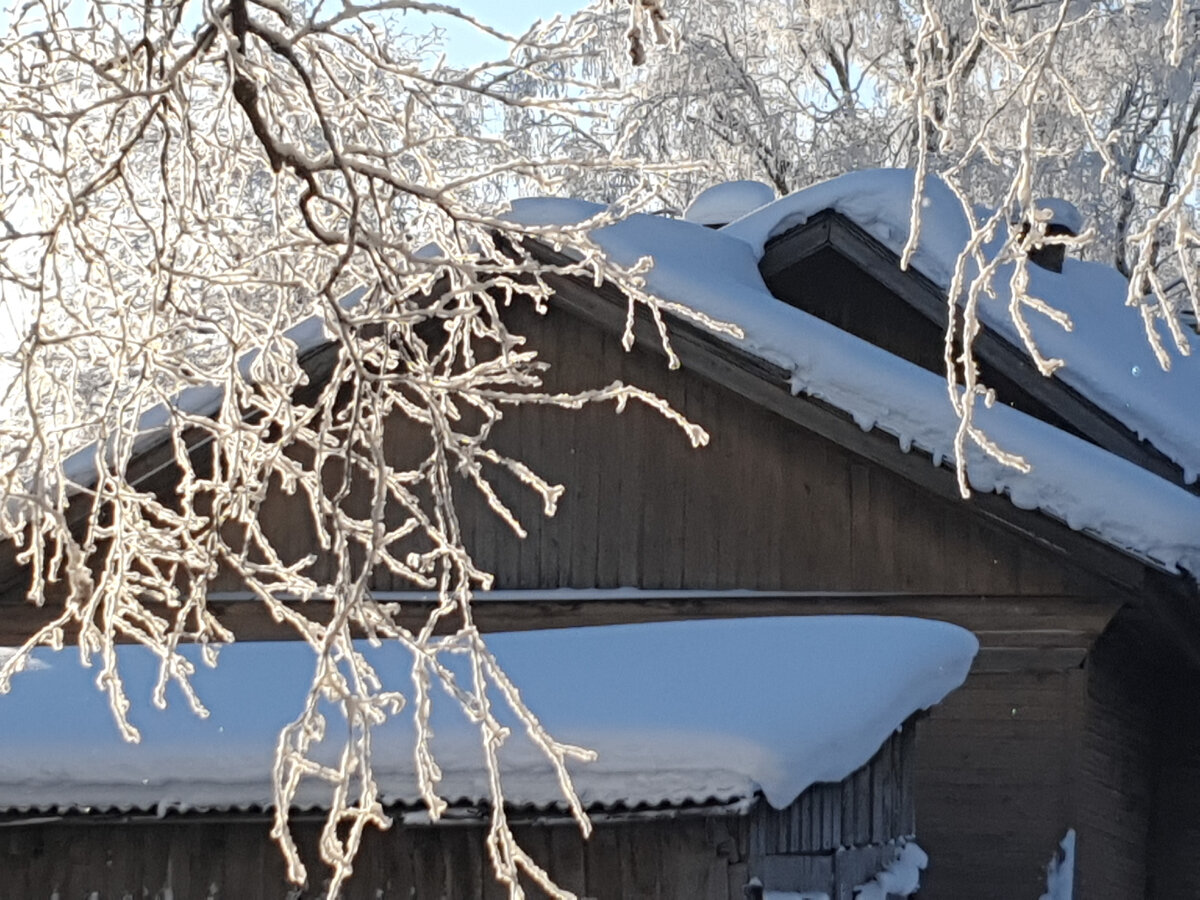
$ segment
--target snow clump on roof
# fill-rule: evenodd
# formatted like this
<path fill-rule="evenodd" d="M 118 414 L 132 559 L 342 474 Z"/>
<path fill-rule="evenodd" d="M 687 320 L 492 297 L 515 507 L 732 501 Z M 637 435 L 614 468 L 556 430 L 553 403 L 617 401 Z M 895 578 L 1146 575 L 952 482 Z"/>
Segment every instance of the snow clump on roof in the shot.
<path fill-rule="evenodd" d="M 1060 198 L 1050 197 L 1044 197 L 1034 200 L 1034 206 L 1039 217 L 1049 213 L 1049 217 L 1046 221 L 1047 230 L 1056 225 L 1073 235 L 1079 235 L 1084 229 L 1084 218 L 1078 208 L 1068 201 Z"/>
<path fill-rule="evenodd" d="M 684 220 L 697 224 L 714 227 L 723 226 L 776 200 L 775 190 L 763 182 L 748 180 L 740 180 L 721 183 L 708 188 L 695 197 L 683 214 Z"/>

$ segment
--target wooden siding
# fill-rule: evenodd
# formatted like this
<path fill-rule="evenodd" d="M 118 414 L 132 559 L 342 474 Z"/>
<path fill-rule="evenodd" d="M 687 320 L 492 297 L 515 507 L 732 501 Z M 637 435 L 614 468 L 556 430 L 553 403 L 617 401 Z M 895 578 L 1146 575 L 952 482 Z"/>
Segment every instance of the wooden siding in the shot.
<path fill-rule="evenodd" d="M 607 384 L 617 379 L 649 388 L 712 433 L 710 445 L 693 451 L 677 428 L 636 402 L 618 416 L 609 404 L 570 411 L 541 407 L 515 411 L 494 429 L 496 449 L 526 461 L 549 481 L 566 486 L 556 517 L 545 518 L 538 498 L 502 472 L 494 472 L 499 493 L 529 531 L 523 541 L 502 525 L 464 478 L 458 494 L 464 537 L 480 565 L 495 574 L 497 589 L 600 588 L 886 591 L 936 594 L 1112 596 L 1112 586 L 1087 570 L 977 515 L 972 505 L 932 496 L 916 485 L 719 387 L 682 371 L 670 372 L 653 354 L 624 352 L 617 341 L 566 313 L 552 310 L 546 317 L 514 310 L 514 327 L 553 364 L 547 387 L 560 390 Z M 274 492 L 264 500 L 262 520 L 279 523 L 274 535 L 284 559 L 300 559 L 314 550 L 308 529 L 295 527 L 297 498 Z M 388 453 L 414 456 L 422 437 L 396 422 Z M 373 587 L 380 591 L 406 590 L 413 586 L 377 568 Z M 217 589 L 237 590 L 231 579 Z"/>
<path fill-rule="evenodd" d="M 1051 672 L 972 673 L 965 685 L 932 709 L 922 731 L 917 762 L 917 832 L 921 845 L 931 856 L 931 865 L 922 882 L 921 900 L 1008 900 L 1039 897 L 1045 887 L 1045 866 L 1066 829 L 1073 826 L 1079 726 L 1084 703 L 1085 673 L 1080 669 Z"/>
<path fill-rule="evenodd" d="M 531 533 L 523 542 L 498 528 L 492 515 L 468 500 L 468 534 L 480 548 L 480 561 L 496 573 L 498 588 L 605 587 L 819 590 L 871 590 L 991 594 L 1073 593 L 1091 596 L 1107 592 L 1102 580 L 983 520 L 966 504 L 930 497 L 926 491 L 832 443 L 685 371 L 671 372 L 650 353 L 625 353 L 616 340 L 571 317 L 553 310 L 545 318 L 523 313 L 515 324 L 552 364 L 551 389 L 572 389 L 619 380 L 648 387 L 712 434 L 710 445 L 693 451 L 676 428 L 640 404 L 632 403 L 621 416 L 599 405 L 578 412 L 549 409 L 524 410 L 495 431 L 500 449 L 525 460 L 566 491 L 555 519 L 542 518 L 535 497 L 507 482 L 504 494 Z"/>
<path fill-rule="evenodd" d="M 1078 895 L 1099 900 L 1125 900 L 1144 897 L 1153 900 L 1181 900 L 1199 895 L 1179 887 L 1194 881 L 1196 866 L 1191 844 L 1177 845 L 1196 824 L 1198 794 L 1189 790 L 1189 741 L 1195 733 L 1195 694 L 1182 701 L 1189 711 L 1180 719 L 1172 719 L 1171 709 L 1182 700 L 1181 685 L 1195 685 L 1195 676 L 1168 652 L 1169 643 L 1148 644 L 1133 612 L 1120 615 L 1096 644 L 1087 665 L 1087 705 L 1080 777 L 1080 805 L 1078 823 Z"/>
<path fill-rule="evenodd" d="M 854 888 L 870 880 L 897 856 L 896 840 L 915 834 L 915 760 L 917 723 L 915 717 L 889 739 L 869 763 L 841 783 L 815 785 L 789 807 L 781 811 L 759 803 L 749 820 L 749 874 L 759 878 L 767 891 L 824 891 L 833 900 L 853 900 Z"/>
<path fill-rule="evenodd" d="M 968 596 L 1005 603 L 1017 598 L 1074 597 L 1103 621 L 1144 582 L 1143 567 L 1108 548 L 994 495 L 979 495 L 969 504 L 957 499 L 952 475 L 916 453 L 902 454 L 891 436 L 864 433 L 845 417 L 791 396 L 784 385 L 753 379 L 778 377 L 766 363 L 755 376 L 723 362 L 731 387 L 684 369 L 671 372 L 655 352 L 624 352 L 618 340 L 577 311 L 553 307 L 544 317 L 522 307 L 509 312 L 510 325 L 551 363 L 546 388 L 564 390 L 622 382 L 643 385 L 710 431 L 711 444 L 694 451 L 676 427 L 635 401 L 619 416 L 609 404 L 572 411 L 541 407 L 512 410 L 494 432 L 497 449 L 528 462 L 542 475 L 566 489 L 555 518 L 543 516 L 538 498 L 503 471 L 493 471 L 500 496 L 523 521 L 529 536 L 521 541 L 490 511 L 464 477 L 457 491 L 465 540 L 482 568 L 496 574 L 496 588 L 615 588 L 877 592 L 935 597 Z M 284 560 L 299 560 L 312 553 L 315 541 L 300 499 L 274 490 L 263 500 L 262 515 Z M 47 614 L 23 602 L 21 585 L 5 593 L 0 638 L 12 643 Z M 425 437 L 395 417 L 389 424 L 388 453 L 394 464 L 409 463 L 423 455 Z M 814 409 L 857 445 L 852 449 L 797 424 L 788 411 L 794 406 Z M 258 609 L 236 611 L 242 639 L 290 636 Z M 170 468 L 151 470 L 146 487 L 167 498 L 173 494 Z M 380 567 L 372 583 L 376 591 L 406 590 L 412 586 Z M 767 407 L 746 399 L 747 377 L 773 398 Z M 241 586 L 226 572 L 213 588 L 236 592 Z M 313 573 L 319 580 L 331 575 L 329 560 L 321 560 Z M 680 325 L 676 346 L 700 340 Z"/>
<path fill-rule="evenodd" d="M 184 900 L 313 900 L 325 897 L 326 876 L 316 850 L 320 827 L 312 822 L 297 826 L 296 835 L 313 882 L 304 890 L 288 886 L 280 850 L 269 838 L 267 821 L 227 821 L 215 823 L 183 818 L 120 825 L 52 824 L 0 828 L 0 900 L 121 900 L 126 897 Z M 703 900 L 741 900 L 746 876 L 741 851 L 745 843 L 745 820 L 734 816 L 698 817 L 600 826 L 586 843 L 570 825 L 517 827 L 516 839 L 568 889 L 596 898 L 671 898 Z M 378 900 L 384 898 L 465 900 L 507 897 L 492 876 L 480 826 L 409 827 L 398 825 L 386 832 L 368 832 L 343 896 L 347 900 Z M 527 884 L 532 897 L 542 893 Z"/>
<path fill-rule="evenodd" d="M 756 858 L 774 855 L 832 851 L 840 849 L 885 844 L 898 838 L 915 835 L 914 778 L 917 727 L 915 719 L 910 719 L 905 726 L 892 735 L 868 764 L 840 783 L 814 785 L 789 807 L 780 811 L 761 803 L 751 816 L 750 854 Z"/>

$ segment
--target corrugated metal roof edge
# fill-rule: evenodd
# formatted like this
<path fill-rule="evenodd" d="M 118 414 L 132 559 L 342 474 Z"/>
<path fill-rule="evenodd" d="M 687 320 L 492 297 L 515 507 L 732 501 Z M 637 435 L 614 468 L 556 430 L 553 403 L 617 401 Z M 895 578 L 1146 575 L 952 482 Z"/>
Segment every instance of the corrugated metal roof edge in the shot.
<path fill-rule="evenodd" d="M 258 804 L 225 804 L 182 809 L 113 805 L 98 807 L 47 804 L 0 807 L 0 828 L 54 824 L 91 825 L 169 823 L 182 824 L 234 820 L 241 822 L 271 820 L 275 808 Z M 593 803 L 585 807 L 589 817 L 596 821 L 619 821 L 627 819 L 670 818 L 699 815 L 746 815 L 761 798 L 761 791 L 749 796 L 742 795 L 695 797 L 681 801 Z M 423 805 L 410 803 L 388 804 L 383 809 L 398 825 L 417 826 L 482 823 L 490 817 L 490 805 L 464 797 L 453 800 L 438 822 L 434 822 Z M 557 821 L 572 821 L 566 803 L 552 802 L 544 804 L 516 804 L 509 807 L 509 821 L 524 824 L 553 824 Z M 324 820 L 326 807 L 316 804 L 293 807 L 290 818 L 294 822 Z"/>

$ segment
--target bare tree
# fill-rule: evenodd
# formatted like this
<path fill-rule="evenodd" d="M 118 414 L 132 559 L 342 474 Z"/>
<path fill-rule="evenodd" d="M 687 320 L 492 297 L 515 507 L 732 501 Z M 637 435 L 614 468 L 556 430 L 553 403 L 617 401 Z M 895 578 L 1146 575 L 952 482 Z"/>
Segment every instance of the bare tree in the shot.
<path fill-rule="evenodd" d="M 432 705 L 446 691 L 478 725 L 493 796 L 489 849 L 498 877 L 520 897 L 519 871 L 553 893 L 549 878 L 513 840 L 505 818 L 498 752 L 508 733 L 497 710 L 507 706 L 554 767 L 566 801 L 585 833 L 589 828 L 565 765 L 589 754 L 548 735 L 493 658 L 472 618 L 471 595 L 492 583 L 464 543 L 456 508 L 463 491 L 478 492 L 508 527 L 523 530 L 492 484 L 512 478 L 539 495 L 549 516 L 562 489 L 490 446 L 491 430 L 514 405 L 643 401 L 678 423 L 694 445 L 707 437 L 653 396 L 619 382 L 570 396 L 541 390 L 542 362 L 500 318 L 504 304 L 547 302 L 546 270 L 523 247 L 529 237 L 576 247 L 579 260 L 554 270 L 616 283 L 661 321 L 660 304 L 641 290 L 639 272 L 606 262 L 583 227 L 523 228 L 496 215 L 507 194 L 552 191 L 564 174 L 588 163 L 514 151 L 494 127 L 512 109 L 536 111 L 551 128 L 598 114 L 615 96 L 565 75 L 582 51 L 559 23 L 512 38 L 450 7 L 406 0 L 337 4 L 261 0 L 72 3 L 40 0 L 15 5 L 0 50 L 0 192 L 4 199 L 0 284 L 12 328 L 0 470 L 0 537 L 17 543 L 30 574 L 29 601 L 55 607 L 49 623 L 0 666 L 1 691 L 37 645 L 59 646 L 74 633 L 85 663 L 98 656 L 101 682 L 125 737 L 137 741 L 114 645 L 141 643 L 161 660 L 157 705 L 173 681 L 203 714 L 181 644 L 200 643 L 210 664 L 233 635 L 207 607 L 208 587 L 229 572 L 317 654 L 308 702 L 277 744 L 274 832 L 296 883 L 307 877 L 288 831 L 288 809 L 302 781 L 324 782 L 330 809 L 320 844 L 337 895 L 366 827 L 387 825 L 372 769 L 371 734 L 392 715 L 413 716 L 420 792 L 434 819 L 444 810 L 428 726 Z M 302 496 L 321 558 L 288 559 L 258 512 L 268 491 Z M 508 58 L 462 70 L 445 66 L 428 31 L 438 20 L 453 20 L 508 43 Z M 368 588 L 379 568 L 441 598 L 420 628 L 406 627 Z M 163 497 L 135 487 L 127 466 L 147 441 L 169 441 L 178 475 L 176 497 Z M 408 696 L 387 690 L 352 637 L 401 642 L 414 656 Z M 324 334 L 338 349 L 330 374 L 300 401 L 306 377 L 297 330 Z M 398 467 L 384 451 L 386 423 L 399 416 L 425 435 L 410 467 Z M 318 753 L 331 709 L 345 718 L 345 743 L 333 758 Z M 632 176 L 624 204 L 635 207 L 654 169 L 606 159 Z M 653 7 L 634 3 L 631 28 L 662 25 Z M 570 89 L 543 101 L 529 88 L 546 78 Z M 457 681 L 447 655 L 467 660 L 468 679 Z M 324 601 L 309 614 L 284 599 Z M 202 465 L 191 451 L 201 442 L 212 448 Z"/>
<path fill-rule="evenodd" d="M 1015 466 L 1022 463 L 974 428 L 973 404 L 991 396 L 973 366 L 974 306 L 1009 260 L 1014 319 L 1055 313 L 1026 291 L 1024 249 L 1049 237 L 1035 195 L 1063 193 L 1087 209 L 1118 210 L 1108 231 L 1080 236 L 1123 265 L 1165 365 L 1171 355 L 1153 325 L 1166 321 L 1178 352 L 1186 350 L 1175 311 L 1196 294 L 1197 34 L 1195 4 L 1000 0 L 676 0 L 671 33 L 658 0 L 610 1 L 591 14 L 513 38 L 451 7 L 410 0 L 334 4 L 288 0 L 33 1 L 13 4 L 0 52 L 0 278 L 10 334 L 0 451 L 0 536 L 17 544 L 31 574 L 29 600 L 53 606 L 52 621 L 0 667 L 0 691 L 36 647 L 76 634 L 84 660 L 98 657 L 102 683 L 125 734 L 135 740 L 114 643 L 139 642 L 162 660 L 156 703 L 174 681 L 201 711 L 181 643 L 199 642 L 209 662 L 232 636 L 207 607 L 208 585 L 229 572 L 317 652 L 308 704 L 279 739 L 275 829 L 297 882 L 306 876 L 287 831 L 287 808 L 303 780 L 325 783 L 331 807 L 320 847 L 336 894 L 367 826 L 386 824 L 371 767 L 371 734 L 392 715 L 415 717 L 420 791 L 435 818 L 443 809 L 428 729 L 431 704 L 444 688 L 478 725 L 493 792 L 489 849 L 499 877 L 519 896 L 518 872 L 554 889 L 507 829 L 497 751 L 508 735 L 496 710 L 507 704 L 551 762 L 582 829 L 589 827 L 571 788 L 565 762 L 588 754 L 548 735 L 495 662 L 472 619 L 471 596 L 491 583 L 464 542 L 456 509 L 463 490 L 478 492 L 509 527 L 522 530 L 492 482 L 515 477 L 552 513 L 561 489 L 490 445 L 492 429 L 514 405 L 644 401 L 679 424 L 693 444 L 707 437 L 655 397 L 619 383 L 568 396 L 543 391 L 541 360 L 500 318 L 506 302 L 548 303 L 547 270 L 525 250 L 529 238 L 573 247 L 577 259 L 555 271 L 610 281 L 651 312 L 667 342 L 662 303 L 642 290 L 641 272 L 605 261 L 588 229 L 656 199 L 675 207 L 716 164 L 723 177 L 763 177 L 783 192 L 857 165 L 901 164 L 946 178 L 975 224 L 949 295 L 967 314 L 950 316 L 946 342 L 948 393 L 960 416 L 960 449 L 973 442 Z M 522 227 L 497 215 L 506 196 L 564 189 L 613 201 L 612 211 L 571 227 Z M 258 513 L 268 490 L 302 496 L 324 563 L 285 557 Z M 450 19 L 508 42 L 508 58 L 462 70 L 444 65 L 426 25 Z M 441 598 L 425 623 L 409 629 L 368 588 L 380 567 Z M 179 477 L 176 497 L 156 497 L 131 483 L 129 460 L 151 440 L 168 441 Z M 415 658 L 409 694 L 387 691 L 351 637 L 401 642 Z M 307 377 L 296 329 L 320 329 L 338 349 L 331 373 L 299 401 Z M 385 423 L 400 417 L 425 435 L 412 464 L 394 465 L 383 451 Z M 331 707 L 346 719 L 346 743 L 333 764 L 316 752 Z M 287 598 L 321 599 L 328 618 L 304 615 Z M 457 682 L 446 655 L 465 656 L 469 678 Z M 201 467 L 190 451 L 200 439 L 213 448 Z M 977 215 L 968 198 L 996 211 Z"/>

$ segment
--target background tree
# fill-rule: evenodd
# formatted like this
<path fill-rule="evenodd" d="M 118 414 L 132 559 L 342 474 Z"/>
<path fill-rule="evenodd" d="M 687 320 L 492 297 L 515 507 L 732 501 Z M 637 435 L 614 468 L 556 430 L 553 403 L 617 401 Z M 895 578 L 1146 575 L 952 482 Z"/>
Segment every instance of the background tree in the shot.
<path fill-rule="evenodd" d="M 1013 297 L 1012 314 L 1033 359 L 1046 375 L 1062 363 L 1040 355 L 1025 321 L 1028 315 L 1049 315 L 1068 328 L 1066 319 L 1026 292 L 1026 248 L 1048 241 L 1034 203 L 1039 196 L 1062 196 L 1077 205 L 1091 227 L 1072 243 L 1094 258 L 1110 262 L 1130 278 L 1128 302 L 1142 311 L 1146 335 L 1166 369 L 1173 354 L 1191 352 L 1183 331 L 1194 320 L 1197 293 L 1200 90 L 1200 4 L 1189 2 L 1106 2 L 999 0 L 677 0 L 670 9 L 680 52 L 658 55 L 639 68 L 616 50 L 619 25 L 598 16 L 589 24 L 599 31 L 580 69 L 593 78 L 622 87 L 630 97 L 606 129 L 589 133 L 612 153 L 658 161 L 704 161 L 704 166 L 680 170 L 663 190 L 662 208 L 679 212 L 699 189 L 714 181 L 754 177 L 784 194 L 851 169 L 880 166 L 912 167 L 917 185 L 936 173 L 956 192 L 976 229 L 948 299 L 967 311 L 951 318 L 946 337 L 948 395 L 960 416 L 963 440 L 1014 463 L 971 425 L 974 402 L 991 394 L 977 379 L 973 356 L 974 302 L 995 290 L 994 278 L 1003 270 Z M 628 173 L 615 173 L 602 188 L 617 194 L 627 186 Z M 913 206 L 911 247 L 920 233 L 919 207 Z M 595 172 L 588 172 L 579 190 L 596 190 Z M 964 455 L 959 453 L 960 485 L 966 494 Z"/>
<path fill-rule="evenodd" d="M 976 203 L 999 204 L 1028 154 L 1035 190 L 1069 198 L 1096 223 L 1097 237 L 1089 252 L 1131 273 L 1140 254 L 1136 238 L 1154 213 L 1188 191 L 1188 163 L 1194 159 L 1198 110 L 1197 45 L 1200 5 L 1190 3 L 964 2 L 809 0 L 678 0 L 670 9 L 681 52 L 657 55 L 644 67 L 633 67 L 613 34 L 622 24 L 599 16 L 587 23 L 599 30 L 584 68 L 594 77 L 626 87 L 632 96 L 605 135 L 611 146 L 653 160 L 703 160 L 716 166 L 693 171 L 665 198 L 677 209 L 710 180 L 760 178 L 783 195 L 854 167 L 919 165 L 953 178 Z"/>

